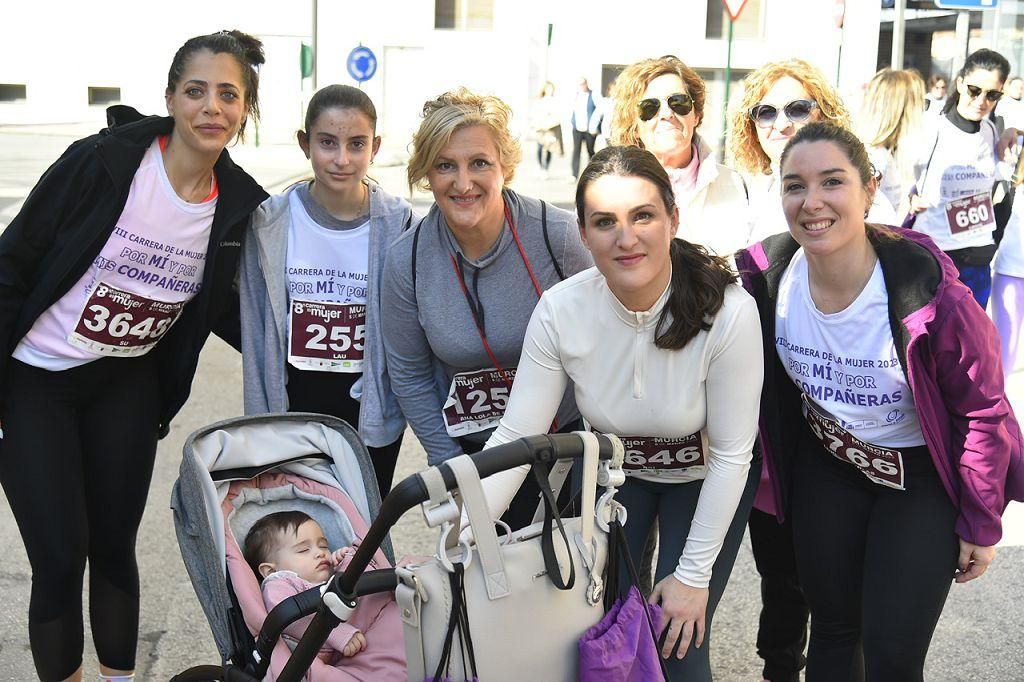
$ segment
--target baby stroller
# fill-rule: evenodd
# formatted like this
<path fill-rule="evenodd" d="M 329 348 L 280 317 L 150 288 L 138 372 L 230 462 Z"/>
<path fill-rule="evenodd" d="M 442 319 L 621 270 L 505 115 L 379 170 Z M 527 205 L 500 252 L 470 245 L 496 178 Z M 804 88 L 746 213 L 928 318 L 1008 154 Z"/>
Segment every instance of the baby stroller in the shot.
<path fill-rule="evenodd" d="M 370 457 L 353 428 L 342 420 L 324 415 L 291 413 L 237 418 L 213 424 L 192 434 L 185 444 L 180 473 L 172 493 L 175 528 L 185 565 L 212 629 L 222 660 L 221 664 L 193 667 L 171 681 L 240 680 L 255 682 L 271 676 L 280 682 L 299 682 L 309 671 L 317 680 L 317 654 L 331 631 L 351 614 L 360 596 L 397 589 L 396 569 L 366 570 L 372 561 L 390 567 L 394 562 L 388 531 L 406 510 L 431 498 L 421 475 L 413 475 L 398 484 L 381 505 Z M 355 537 L 363 537 L 347 568 L 321 588 L 315 587 L 284 601 L 267 614 L 259 598 L 257 582 L 233 538 L 244 538 L 252 524 L 267 513 L 298 508 L 320 523 L 332 547 L 350 545 Z M 472 456 L 481 478 L 527 463 L 573 459 L 582 455 L 582 442 L 573 434 L 528 437 Z M 313 620 L 291 652 L 279 636 L 288 625 L 313 613 Z M 446 490 L 457 489 L 456 475 L 445 465 L 438 468 Z M 600 459 L 611 458 L 611 440 L 601 436 Z"/>

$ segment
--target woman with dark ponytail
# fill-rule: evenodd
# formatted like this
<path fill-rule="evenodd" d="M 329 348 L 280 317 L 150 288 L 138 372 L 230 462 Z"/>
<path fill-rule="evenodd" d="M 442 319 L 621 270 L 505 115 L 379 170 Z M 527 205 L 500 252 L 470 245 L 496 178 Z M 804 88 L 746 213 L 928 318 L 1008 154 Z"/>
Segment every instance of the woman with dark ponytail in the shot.
<path fill-rule="evenodd" d="M 997 152 L 1000 136 L 989 116 L 1001 97 L 1010 67 L 1004 56 L 992 50 L 982 49 L 970 54 L 953 83 L 954 87 L 945 104 L 941 116 L 928 118 L 932 126 L 922 137 L 923 142 L 916 155 L 916 185 L 911 189 L 910 212 L 915 215 L 914 229 L 929 235 L 957 266 L 960 280 L 969 287 L 981 307 L 986 308 L 991 288 L 991 262 L 997 249 L 994 235 L 997 227 L 994 205 L 1000 197 L 993 197 L 993 188 L 997 178 Z"/>
<path fill-rule="evenodd" d="M 0 239 L 0 420 L 0 479 L 23 538 L 33 574 L 28 634 L 38 677 L 43 680 L 81 680 L 83 644 L 82 599 L 84 567 L 89 566 L 90 622 L 102 680 L 133 679 L 139 618 L 139 580 L 134 547 L 149 488 L 157 442 L 187 398 L 201 349 L 211 329 L 238 345 L 237 301 L 232 294 L 243 234 L 252 212 L 267 196 L 257 183 L 233 162 L 225 149 L 258 113 L 258 68 L 264 61 L 261 41 L 238 31 L 223 31 L 190 39 L 176 53 L 169 70 L 165 94 L 168 117 L 143 116 L 126 105 L 108 109 L 109 129 L 74 143 L 44 174 Z"/>
<path fill-rule="evenodd" d="M 545 431 L 570 380 L 580 413 L 597 431 L 619 435 L 627 443 L 627 480 L 616 497 L 630 512 L 626 532 L 630 552 L 638 557 L 651 525 L 658 519 L 660 551 L 651 601 L 662 603 L 665 634 L 662 652 L 673 680 L 711 680 L 708 646 L 713 615 L 731 571 L 760 476 L 761 461 L 751 461 L 763 367 L 755 303 L 735 281 L 726 261 L 689 242 L 674 238 L 680 220 L 669 176 L 653 154 L 634 146 L 606 148 L 595 155 L 579 179 L 576 202 L 580 234 L 597 265 L 545 291 L 528 326 L 516 382 L 507 409 L 487 447 Z M 486 480 L 492 513 L 504 507 L 527 474 L 524 467 Z"/>

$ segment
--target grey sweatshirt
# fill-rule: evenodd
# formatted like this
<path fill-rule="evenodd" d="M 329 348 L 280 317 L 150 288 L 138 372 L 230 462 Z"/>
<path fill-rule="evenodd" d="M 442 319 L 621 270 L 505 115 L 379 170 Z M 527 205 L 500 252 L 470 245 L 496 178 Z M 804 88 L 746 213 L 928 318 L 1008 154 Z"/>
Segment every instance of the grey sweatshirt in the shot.
<path fill-rule="evenodd" d="M 403 234 L 389 250 L 382 281 L 381 307 L 384 312 L 382 327 L 392 385 L 403 411 L 433 465 L 463 452 L 457 441 L 447 434 L 441 411 L 455 373 L 492 367 L 452 263 L 452 256 L 463 258 L 466 286 L 481 303 L 486 338 L 498 362 L 507 370 L 518 365 L 526 329 L 538 297 L 507 223 L 495 245 L 477 261 L 466 260 L 436 204 L 418 227 Z M 504 197 L 526 256 L 542 290 L 561 281 L 545 244 L 541 221 L 541 201 L 504 190 Z M 566 278 L 591 266 L 593 260 L 580 239 L 574 214 L 547 204 L 547 230 L 553 253 Z M 569 387 L 556 416 L 559 424 L 568 424 L 579 417 Z M 415 231 L 419 232 L 416 257 L 416 283 L 413 291 L 412 252 Z"/>
<path fill-rule="evenodd" d="M 240 275 L 244 405 L 246 414 L 288 411 L 286 384 L 288 298 L 285 271 L 290 220 L 289 201 L 299 199 L 299 189 L 306 185 L 295 185 L 282 194 L 268 198 L 255 212 L 244 243 Z M 415 224 L 411 207 L 405 200 L 390 195 L 370 181 L 370 240 L 363 375 L 352 388 L 353 397 L 360 400 L 359 434 L 368 446 L 381 447 L 394 442 L 405 429 L 405 420 L 392 390 L 381 336 L 380 279 L 387 249 L 407 224 Z"/>

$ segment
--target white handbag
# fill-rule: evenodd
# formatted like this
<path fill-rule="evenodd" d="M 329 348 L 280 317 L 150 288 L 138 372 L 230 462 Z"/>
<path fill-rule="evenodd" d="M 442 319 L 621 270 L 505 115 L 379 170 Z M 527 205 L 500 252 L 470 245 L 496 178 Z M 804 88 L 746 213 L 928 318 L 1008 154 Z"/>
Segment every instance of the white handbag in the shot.
<path fill-rule="evenodd" d="M 421 473 L 431 498 L 422 505 L 429 526 L 442 526 L 438 555 L 426 563 L 396 570 L 400 581 L 395 593 L 404 627 L 409 679 L 417 682 L 432 679 L 442 658 L 454 603 L 458 607 L 461 595 L 453 593 L 451 575 L 456 563 L 463 563 L 464 612 L 470 636 L 465 638 L 456 628 L 443 678 L 454 681 L 471 680 L 475 677 L 486 682 L 517 681 L 554 682 L 578 679 L 577 643 L 582 634 L 602 618 L 603 576 L 607 555 L 607 525 L 594 523 L 599 462 L 597 437 L 587 431 L 577 433 L 584 441 L 582 504 L 580 517 L 561 519 L 564 535 L 559 530 L 553 497 L 546 494 L 547 520 L 527 526 L 499 543 L 473 460 L 464 455 L 447 461 L 459 484 L 454 498 L 446 491 L 440 472 L 434 467 Z M 464 539 L 453 547 L 461 514 L 457 497 L 466 507 L 475 543 Z M 601 498 L 602 509 L 612 499 L 609 493 Z M 550 575 L 548 566 L 557 567 L 557 575 Z"/>

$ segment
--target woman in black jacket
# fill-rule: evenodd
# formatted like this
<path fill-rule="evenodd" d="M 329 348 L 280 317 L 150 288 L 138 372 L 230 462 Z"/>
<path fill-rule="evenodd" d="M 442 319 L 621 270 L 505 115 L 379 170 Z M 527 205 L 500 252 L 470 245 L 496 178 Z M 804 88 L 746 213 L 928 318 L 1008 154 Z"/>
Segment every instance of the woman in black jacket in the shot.
<path fill-rule="evenodd" d="M 28 631 L 37 673 L 42 680 L 80 679 L 83 647 L 82 582 L 87 561 L 90 569 L 90 619 L 102 680 L 133 679 L 138 626 L 139 581 L 134 548 L 150 482 L 157 441 L 187 397 L 200 351 L 210 331 L 227 321 L 225 335 L 237 342 L 237 301 L 232 291 L 242 236 L 250 214 L 267 196 L 254 180 L 232 162 L 225 148 L 257 113 L 258 66 L 264 62 L 261 42 L 243 32 L 224 31 L 190 39 L 178 50 L 170 67 L 166 92 L 168 117 L 143 117 L 127 106 L 110 109 L 111 128 L 74 143 L 44 174 L 0 240 L 0 425 L 0 481 L 16 518 L 33 571 Z"/>

